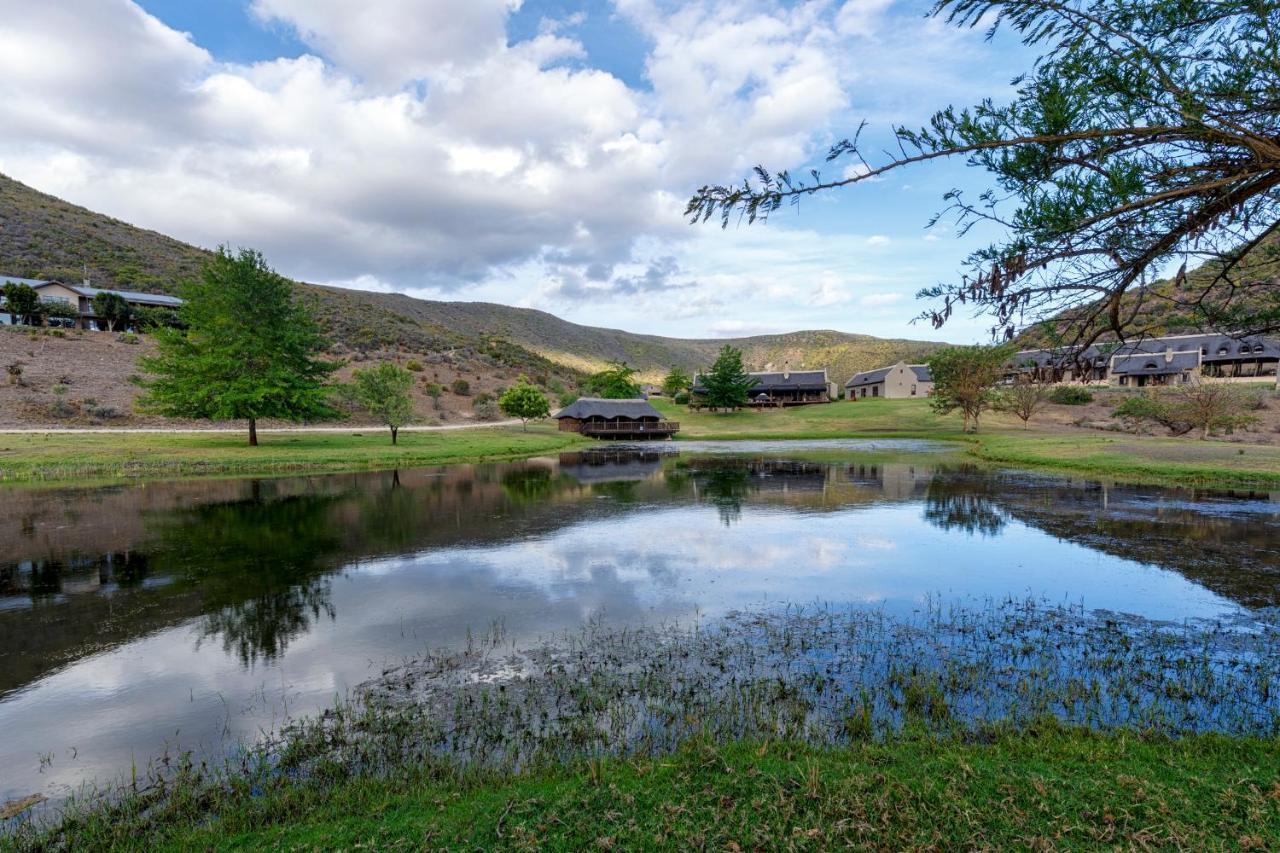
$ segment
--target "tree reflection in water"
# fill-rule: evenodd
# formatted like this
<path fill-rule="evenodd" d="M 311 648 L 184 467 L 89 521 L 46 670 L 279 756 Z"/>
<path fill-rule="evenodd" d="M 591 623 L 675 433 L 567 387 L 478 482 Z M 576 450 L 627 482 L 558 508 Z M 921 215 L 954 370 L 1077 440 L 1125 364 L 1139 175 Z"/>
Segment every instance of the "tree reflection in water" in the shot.
<path fill-rule="evenodd" d="M 277 659 L 290 641 L 308 630 L 315 619 L 334 616 L 327 573 L 333 567 L 331 556 L 340 551 L 341 538 L 331 512 L 339 499 L 334 496 L 293 496 L 267 499 L 258 494 L 250 500 L 208 505 L 165 517 L 156 529 L 155 561 L 180 578 L 180 583 L 198 588 L 201 598 L 200 637 L 219 637 L 226 652 L 234 652 L 245 665 Z"/>
<path fill-rule="evenodd" d="M 971 468 L 940 470 L 931 480 L 926 491 L 923 517 L 932 524 L 944 530 L 962 530 L 971 535 L 979 534 L 985 537 L 998 536 L 1006 524 L 1006 516 L 999 504 L 998 484 L 989 477 Z"/>

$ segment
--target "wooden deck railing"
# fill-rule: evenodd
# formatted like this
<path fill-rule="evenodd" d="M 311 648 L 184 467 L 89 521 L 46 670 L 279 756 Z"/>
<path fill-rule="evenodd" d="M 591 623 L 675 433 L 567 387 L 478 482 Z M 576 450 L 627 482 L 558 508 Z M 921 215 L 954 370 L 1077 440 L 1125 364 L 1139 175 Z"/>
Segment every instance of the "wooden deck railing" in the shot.
<path fill-rule="evenodd" d="M 593 436 L 624 435 L 671 435 L 679 431 L 679 423 L 671 421 L 662 421 L 658 422 L 608 423 L 582 423 L 579 432 L 584 435 Z"/>

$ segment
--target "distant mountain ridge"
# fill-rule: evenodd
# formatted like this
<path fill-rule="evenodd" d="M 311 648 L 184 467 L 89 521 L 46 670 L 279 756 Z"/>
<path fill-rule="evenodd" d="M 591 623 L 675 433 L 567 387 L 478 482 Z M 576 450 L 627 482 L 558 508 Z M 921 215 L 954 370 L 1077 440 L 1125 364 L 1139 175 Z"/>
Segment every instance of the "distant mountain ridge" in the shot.
<path fill-rule="evenodd" d="M 573 372 L 591 372 L 609 361 L 625 361 L 653 381 L 675 365 L 694 370 L 708 366 L 725 343 L 741 348 L 750 369 L 827 368 L 832 379 L 841 383 L 853 373 L 905 360 L 918 362 L 943 344 L 819 330 L 737 338 L 693 339 L 671 338 L 575 324 L 543 311 L 489 303 L 422 300 L 402 294 L 377 293 L 299 283 L 300 294 L 311 303 L 334 339 L 352 351 L 392 349 L 420 352 L 462 349 L 486 353 L 514 367 L 537 369 L 548 364 Z M 0 274 L 78 281 L 87 276 L 95 285 L 174 294 L 179 282 L 196 277 L 210 252 L 63 201 L 0 174 Z"/>

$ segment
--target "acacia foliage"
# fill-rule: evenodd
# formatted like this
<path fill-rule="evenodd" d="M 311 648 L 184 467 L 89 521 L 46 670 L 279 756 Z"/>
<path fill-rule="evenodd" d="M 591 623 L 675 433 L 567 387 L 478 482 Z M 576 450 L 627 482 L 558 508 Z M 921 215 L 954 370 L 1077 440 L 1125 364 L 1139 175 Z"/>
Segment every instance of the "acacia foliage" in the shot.
<path fill-rule="evenodd" d="M 498 406 L 501 412 L 511 417 L 519 418 L 522 423 L 522 429 L 527 429 L 528 420 L 546 418 L 550 413 L 549 399 L 537 388 L 521 377 L 516 384 L 506 390 L 498 400 Z"/>
<path fill-rule="evenodd" d="M 321 359 L 327 345 L 309 311 L 294 300 L 291 284 L 269 267 L 260 252 L 249 249 L 231 250 L 221 246 L 205 266 L 199 280 L 183 285 L 180 317 L 185 329 L 163 328 L 156 330 L 157 354 L 139 359 L 144 376 L 137 381 L 145 390 L 137 405 L 144 410 L 173 417 L 220 420 L 248 420 L 250 445 L 257 445 L 257 420 L 267 418 L 296 421 L 332 418 L 327 380 L 338 364 Z"/>
<path fill-rule="evenodd" d="M 1256 333 L 1280 328 L 1280 252 L 1271 240 L 1280 228 L 1280 4 L 1255 0 L 938 0 L 931 14 L 961 28 L 1009 29 L 1040 54 L 1033 67 L 1018 79 L 1011 101 L 942 107 L 923 128 L 895 127 L 896 151 L 884 156 L 869 152 L 859 133 L 832 146 L 826 160 L 839 163 L 841 178 L 827 179 L 814 169 L 804 178 L 756 167 L 755 178 L 736 185 L 703 187 L 690 199 L 685 213 L 694 221 L 766 218 L 784 204 L 812 194 L 864 182 L 934 159 L 959 158 L 990 175 L 990 187 L 975 199 L 953 189 L 937 217 L 954 217 L 960 234 L 979 224 L 993 226 L 994 241 L 972 253 L 957 279 L 920 292 L 933 303 L 922 315 L 938 328 L 962 306 L 989 314 L 996 338 L 1010 338 L 1029 324 L 1054 319 L 1047 331 L 1054 341 L 1081 348 L 1105 334 L 1139 335 L 1149 307 L 1160 300 L 1174 299 L 1202 326 Z M 1174 269 L 1172 287 L 1155 287 L 1159 276 Z M 1188 277 L 1188 266 L 1203 262 L 1205 275 Z"/>

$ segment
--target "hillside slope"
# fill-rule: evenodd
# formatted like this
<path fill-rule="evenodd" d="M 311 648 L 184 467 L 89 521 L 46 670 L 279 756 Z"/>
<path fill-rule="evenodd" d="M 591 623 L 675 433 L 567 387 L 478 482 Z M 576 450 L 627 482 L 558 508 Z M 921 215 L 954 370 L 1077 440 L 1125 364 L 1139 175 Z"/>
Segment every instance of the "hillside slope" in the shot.
<path fill-rule="evenodd" d="M 750 368 L 828 368 L 834 380 L 841 382 L 854 372 L 905 360 L 918 361 L 940 345 L 929 342 L 890 340 L 833 331 L 808 331 L 733 339 L 677 339 L 578 325 L 541 311 L 487 303 L 418 300 L 408 296 L 299 284 L 300 293 L 315 309 L 339 347 L 355 354 L 449 352 L 462 359 L 474 358 L 540 374 L 557 373 L 567 379 L 613 360 L 626 361 L 652 381 L 675 364 L 693 370 L 708 366 L 725 343 L 740 347 Z M 174 293 L 180 282 L 197 275 L 208 251 L 73 205 L 0 175 L 0 273 L 32 278 L 57 278 L 79 281 L 87 275 L 96 286 Z"/>

